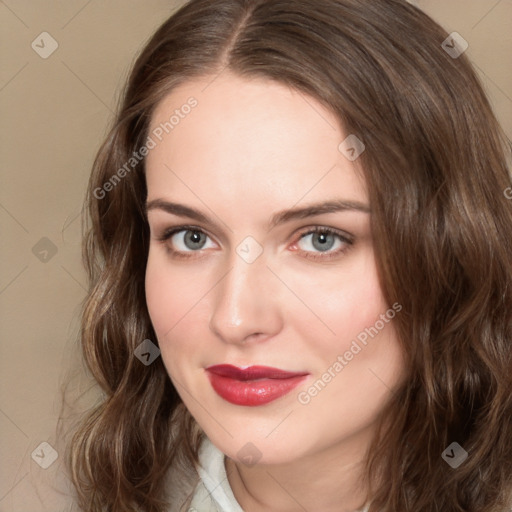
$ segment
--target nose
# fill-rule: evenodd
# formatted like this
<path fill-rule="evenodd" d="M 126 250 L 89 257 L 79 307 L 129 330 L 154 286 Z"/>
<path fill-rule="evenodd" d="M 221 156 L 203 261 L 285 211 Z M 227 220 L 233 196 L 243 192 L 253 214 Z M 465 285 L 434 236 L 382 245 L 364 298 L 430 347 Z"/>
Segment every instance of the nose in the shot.
<path fill-rule="evenodd" d="M 224 277 L 212 291 L 213 301 L 209 326 L 212 332 L 225 343 L 238 344 L 261 341 L 276 334 L 282 326 L 279 303 L 279 281 L 268 268 L 263 254 L 252 263 L 248 263 L 235 252 L 229 262 L 229 270 Z"/>

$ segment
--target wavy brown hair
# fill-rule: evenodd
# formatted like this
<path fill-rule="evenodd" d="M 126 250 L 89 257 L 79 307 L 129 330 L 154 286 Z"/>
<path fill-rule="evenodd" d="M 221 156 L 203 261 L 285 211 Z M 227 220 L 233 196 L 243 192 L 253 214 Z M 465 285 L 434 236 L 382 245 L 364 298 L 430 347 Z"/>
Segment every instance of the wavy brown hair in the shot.
<path fill-rule="evenodd" d="M 134 355 L 134 349 L 145 339 L 156 340 L 145 303 L 144 282 L 149 240 L 145 211 L 146 189 L 144 159 L 106 192 L 104 185 L 146 143 L 151 116 L 159 102 L 178 85 L 197 77 L 214 76 L 227 70 L 248 79 L 261 77 L 285 84 L 317 99 L 337 116 L 346 134 L 356 134 L 367 147 L 359 160 L 366 178 L 372 210 L 372 232 L 382 289 L 388 302 L 404 306 L 395 323 L 407 363 L 408 379 L 383 412 L 378 433 L 368 454 L 365 477 L 370 489 L 371 512 L 503 512 L 512 497 L 512 203 L 503 192 L 512 184 L 507 164 L 510 149 L 477 76 L 465 54 L 453 59 L 440 45 L 449 34 L 418 8 L 400 0 L 192 0 L 170 17 L 151 38 L 134 64 L 115 122 L 95 161 L 87 196 L 89 222 L 84 242 L 84 257 L 91 284 L 82 315 L 81 345 L 88 368 L 103 390 L 103 398 L 81 423 L 69 444 L 68 463 L 81 508 L 88 511 L 123 511 L 163 512 L 166 508 L 168 470 L 176 465 L 194 467 L 203 433 L 183 404 L 160 359 L 145 367 Z M 456 470 L 449 466 L 440 455 L 454 441 L 470 455 Z"/>

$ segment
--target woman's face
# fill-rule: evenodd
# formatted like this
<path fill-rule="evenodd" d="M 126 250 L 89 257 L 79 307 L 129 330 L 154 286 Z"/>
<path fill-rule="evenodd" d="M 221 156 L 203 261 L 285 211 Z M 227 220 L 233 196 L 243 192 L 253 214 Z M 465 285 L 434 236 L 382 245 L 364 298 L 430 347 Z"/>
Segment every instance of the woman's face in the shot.
<path fill-rule="evenodd" d="M 262 463 L 285 463 L 330 449 L 361 450 L 370 437 L 375 419 L 403 377 L 403 361 L 391 318 L 400 314 L 401 304 L 387 305 L 380 288 L 370 230 L 370 208 L 365 183 L 354 159 L 362 148 L 352 136 L 340 146 L 350 134 L 342 133 L 335 116 L 314 99 L 271 81 L 240 78 L 225 72 L 215 79 L 211 77 L 182 84 L 160 103 L 152 118 L 147 166 L 148 214 L 151 236 L 146 276 L 147 304 L 166 369 L 183 402 L 210 439 L 231 458 Z M 265 369 L 261 373 L 242 370 L 252 366 L 272 367 L 282 372 Z"/>

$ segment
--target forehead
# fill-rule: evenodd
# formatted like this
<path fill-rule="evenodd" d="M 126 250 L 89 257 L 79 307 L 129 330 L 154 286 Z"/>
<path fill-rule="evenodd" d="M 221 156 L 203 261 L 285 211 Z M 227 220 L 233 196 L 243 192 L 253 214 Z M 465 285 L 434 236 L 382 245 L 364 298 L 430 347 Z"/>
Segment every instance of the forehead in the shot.
<path fill-rule="evenodd" d="M 157 144 L 147 156 L 146 165 L 149 198 L 174 193 L 185 194 L 197 203 L 197 197 L 206 197 L 233 202 L 237 198 L 253 199 L 271 205 L 278 196 L 280 205 L 294 205 L 303 198 L 308 201 L 323 199 L 328 195 L 362 201 L 366 199 L 364 180 L 356 162 L 351 162 L 340 153 L 339 145 L 346 137 L 336 116 L 313 98 L 279 83 L 263 79 L 245 79 L 225 72 L 217 77 L 207 77 L 186 82 L 174 90 L 159 103 L 151 119 L 150 134 Z"/>

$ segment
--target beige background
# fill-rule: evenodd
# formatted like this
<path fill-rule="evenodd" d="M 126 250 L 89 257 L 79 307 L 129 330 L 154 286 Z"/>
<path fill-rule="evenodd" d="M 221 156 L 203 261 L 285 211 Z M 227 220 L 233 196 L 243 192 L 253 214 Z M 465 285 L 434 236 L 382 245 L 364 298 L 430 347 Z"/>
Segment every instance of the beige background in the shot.
<path fill-rule="evenodd" d="M 136 52 L 157 27 L 182 2 L 165 0 L 56 0 L 41 2 L 22 0 L 0 0 L 0 19 L 2 34 L 0 79 L 2 183 L 0 194 L 0 223 L 2 235 L 0 281 L 1 334 L 0 357 L 0 512 L 68 511 L 68 507 L 48 490 L 48 484 L 58 481 L 62 458 L 44 470 L 31 457 L 32 452 L 50 454 L 40 443 L 47 442 L 59 451 L 55 425 L 60 405 L 59 388 L 66 381 L 75 351 L 79 308 L 85 292 L 85 279 L 81 264 L 81 208 L 91 164 L 111 119 L 120 90 Z M 469 43 L 468 55 L 475 63 L 506 133 L 512 140 L 512 29 L 512 0 L 414 0 L 416 4 L 444 26 L 447 32 L 458 31 Z M 30 45 L 45 30 L 58 42 L 58 49 L 44 60 Z"/>

